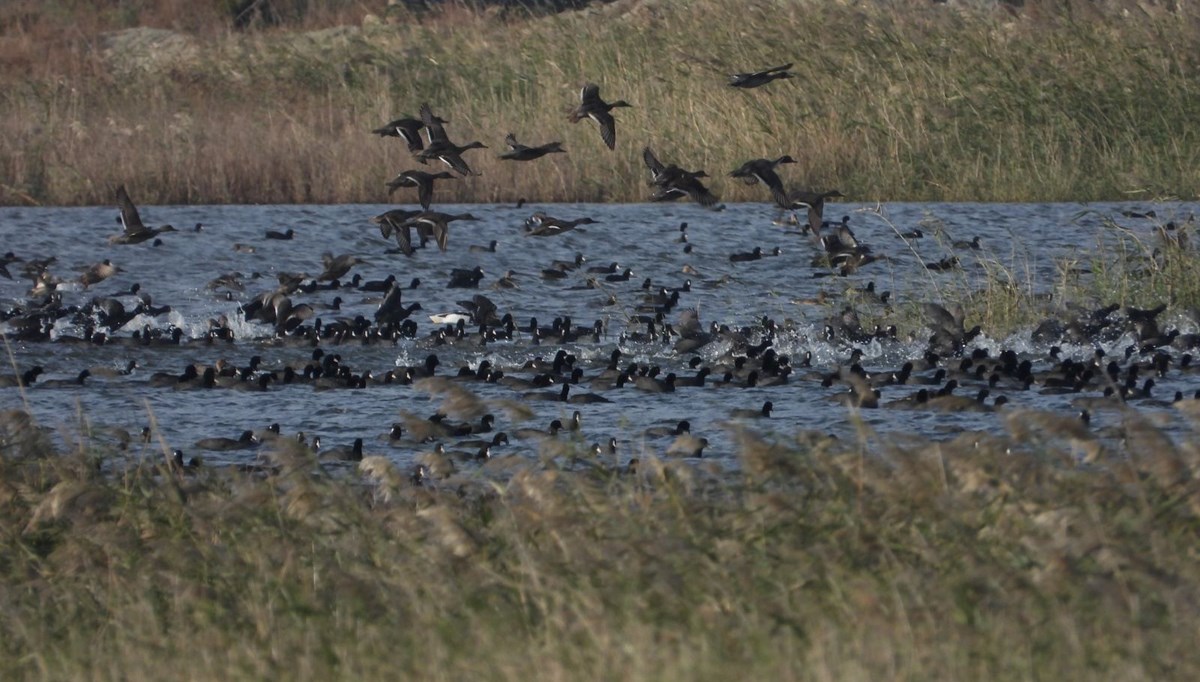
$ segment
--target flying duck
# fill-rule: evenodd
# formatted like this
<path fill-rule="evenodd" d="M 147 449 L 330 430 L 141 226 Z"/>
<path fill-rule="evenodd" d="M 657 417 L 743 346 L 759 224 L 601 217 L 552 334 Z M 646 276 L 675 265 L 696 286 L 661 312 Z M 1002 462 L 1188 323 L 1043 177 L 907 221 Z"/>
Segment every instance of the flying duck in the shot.
<path fill-rule="evenodd" d="M 418 200 L 423 209 L 429 210 L 435 179 L 455 179 L 454 175 L 445 171 L 430 173 L 418 170 L 408 170 L 399 174 L 386 184 L 389 195 L 401 187 L 415 187 L 418 191 Z"/>
<path fill-rule="evenodd" d="M 513 133 L 509 133 L 504 140 L 509 147 L 510 151 L 500 154 L 498 158 L 506 160 L 528 161 L 537 159 L 551 153 L 563 153 L 567 151 L 561 147 L 562 143 L 556 141 L 533 147 L 520 144 Z"/>
<path fill-rule="evenodd" d="M 730 78 L 729 86 L 747 89 L 756 88 L 778 79 L 792 78 L 796 75 L 787 70 L 794 64 L 789 63 L 780 66 L 772 67 L 759 71 L 733 74 Z"/>
<path fill-rule="evenodd" d="M 109 243 L 116 244 L 137 244 L 151 239 L 164 232 L 176 231 L 174 227 L 168 224 L 157 228 L 149 228 L 143 223 L 138 211 L 129 196 L 123 184 L 118 187 L 116 192 L 117 202 L 120 212 L 118 220 L 123 226 L 124 232 L 109 238 Z"/>
<path fill-rule="evenodd" d="M 572 123 L 577 122 L 585 118 L 590 118 L 598 124 L 603 141 L 611 150 L 615 149 L 615 121 L 611 114 L 611 110 L 618 107 L 628 107 L 632 106 L 623 100 L 607 103 L 600 98 L 599 86 L 593 83 L 586 83 L 581 90 L 580 96 L 581 104 L 571 112 L 569 118 Z"/>

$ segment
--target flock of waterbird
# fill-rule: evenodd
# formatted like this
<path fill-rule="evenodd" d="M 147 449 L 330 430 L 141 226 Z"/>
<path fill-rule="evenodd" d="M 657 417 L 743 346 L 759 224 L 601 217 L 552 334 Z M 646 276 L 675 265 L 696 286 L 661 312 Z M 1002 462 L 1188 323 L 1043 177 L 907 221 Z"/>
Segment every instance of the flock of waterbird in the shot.
<path fill-rule="evenodd" d="M 411 448 L 416 483 L 451 475 L 466 460 L 486 460 L 504 452 L 521 453 L 510 442 L 531 443 L 542 449 L 581 429 L 582 411 L 552 421 L 546 430 L 517 425 L 534 414 L 528 406 L 543 401 L 573 405 L 635 401 L 635 395 L 675 393 L 710 387 L 758 388 L 793 384 L 826 387 L 830 398 L 858 410 L 879 407 L 960 411 L 991 411 L 1012 403 L 1021 392 L 1070 395 L 1083 412 L 1072 428 L 1084 429 L 1094 410 L 1149 399 L 1156 378 L 1196 371 L 1190 352 L 1200 344 L 1198 335 L 1163 329 L 1156 320 L 1166 307 L 1143 310 L 1116 306 L 1051 315 L 1033 331 L 1033 339 L 1051 347 L 1047 357 L 1029 357 L 1007 349 L 995 355 L 971 345 L 982 329 L 966 327 L 963 308 L 926 301 L 919 304 L 931 333 L 923 353 L 898 367 L 864 369 L 862 344 L 893 342 L 896 327 L 865 329 L 851 304 L 827 318 L 821 340 L 848 349 L 848 356 L 832 367 L 813 367 L 811 353 L 797 359 L 776 350 L 777 340 L 796 331 L 767 318 L 740 328 L 701 322 L 696 308 L 679 308 L 692 286 L 654 287 L 648 278 L 604 366 L 589 367 L 570 350 L 573 345 L 603 344 L 611 337 L 604 322 L 577 324 L 565 313 L 546 326 L 500 309 L 489 296 L 478 293 L 459 303 L 460 311 L 429 316 L 435 326 L 423 336 L 414 315 L 422 305 L 401 300 L 423 285 L 416 277 L 406 284 L 393 274 L 382 280 L 346 279 L 363 257 L 325 253 L 319 275 L 277 272 L 279 286 L 241 302 L 237 314 L 268 326 L 260 352 L 280 347 L 313 347 L 300 361 L 266 361 L 257 353 L 242 367 L 233 362 L 187 363 L 178 373 L 162 372 L 139 378 L 136 357 L 121 368 L 85 368 L 75 378 L 39 381 L 40 365 L 0 377 L 0 389 L 77 388 L 98 377 L 143 381 L 149 390 L 239 390 L 269 392 L 300 385 L 320 390 L 408 386 L 443 398 L 437 413 L 427 418 L 405 412 L 383 436 L 389 445 Z M 50 273 L 55 257 L 25 259 L 10 252 L 0 259 L 0 275 L 12 279 L 9 267 L 20 263 L 33 285 L 24 301 L 3 312 L 5 338 L 25 342 L 76 342 L 85 344 L 173 347 L 238 341 L 225 317 L 212 320 L 203 338 L 187 338 L 180 329 L 146 322 L 168 312 L 135 284 L 128 293 L 135 303 L 111 295 L 64 305 L 62 280 Z M 447 121 L 423 104 L 419 118 L 398 118 L 372 132 L 402 139 L 417 162 L 441 161 L 450 171 L 406 170 L 387 183 L 387 191 L 415 188 L 420 210 L 394 209 L 372 218 L 385 240 L 395 239 L 398 252 L 410 257 L 430 240 L 447 251 L 450 223 L 477 217 L 431 210 L 435 183 L 474 173 L 463 155 L 483 143 L 454 144 L 446 132 Z M 735 179 L 763 185 L 782 214 L 806 209 L 807 220 L 794 220 L 818 247 L 812 263 L 826 274 L 848 275 L 880 257 L 854 236 L 846 218 L 832 224 L 822 220 L 825 201 L 842 194 L 788 191 L 777 169 L 795 159 L 785 155 L 750 160 L 729 174 Z M 706 209 L 718 206 L 718 198 L 701 182 L 708 174 L 661 162 L 648 145 L 641 154 L 651 176 L 651 202 L 688 198 Z M 538 357 L 518 366 L 502 367 L 487 359 L 449 371 L 442 370 L 438 348 L 485 349 L 491 344 L 523 344 L 530 349 L 557 348 L 551 361 Z M 572 260 L 552 262 L 540 275 L 545 287 L 580 276 L 592 290 L 631 281 L 631 271 L 616 264 L 588 267 L 582 253 Z M 354 346 L 407 341 L 429 351 L 423 363 L 378 373 L 352 364 Z M 694 416 L 649 428 L 639 436 L 661 454 L 700 457 L 709 440 L 692 432 Z M 614 109 L 631 106 L 624 101 L 604 102 L 597 84 L 587 83 L 569 120 L 593 120 L 606 147 L 616 149 Z M 108 241 L 113 245 L 157 244 L 174 226 L 147 227 L 123 185 L 115 191 L 122 231 Z M 278 423 L 259 431 L 249 427 L 237 437 L 202 438 L 193 447 L 208 451 L 251 451 L 282 438 Z M 596 222 L 589 218 L 560 220 L 538 211 L 525 221 L 523 236 L 550 237 Z M 616 435 L 587 451 L 593 466 L 609 471 L 628 471 L 638 457 L 619 457 Z M 565 152 L 560 141 L 527 147 L 509 133 L 501 159 L 526 162 Z M 793 77 L 787 65 L 731 76 L 730 86 L 746 89 Z M 324 460 L 362 460 L 365 439 L 332 449 L 301 437 Z M 356 290 L 381 297 L 373 314 L 340 315 L 345 297 Z M 76 281 L 83 292 L 121 271 L 108 258 L 84 271 Z M 478 289 L 486 277 L 481 267 L 451 269 L 446 288 Z M 207 288 L 234 301 L 245 286 L 240 273 L 227 273 L 208 282 Z M 666 367 L 626 360 L 644 346 L 667 350 L 680 366 Z M 768 400 L 760 407 L 740 407 L 729 413 L 732 420 L 770 418 L 776 405 Z M 854 294 L 860 305 L 890 306 L 889 295 L 870 284 Z M 1059 343 L 1093 346 L 1096 351 L 1082 360 L 1063 357 Z M 729 256 L 732 263 L 745 263 L 780 254 L 756 248 Z M 1112 359 L 1099 348 L 1128 338 L 1124 354 Z M 957 257 L 925 264 L 931 271 L 958 268 Z M 496 290 L 519 286 L 510 270 L 491 286 Z M 332 302 L 300 302 L 297 296 L 334 293 Z M 291 240 L 296 231 L 267 230 L 267 240 Z M 470 251 L 498 252 L 503 245 L 494 240 Z M 980 249 L 979 237 L 955 244 L 958 249 Z M 261 457 L 243 465 L 258 470 L 271 464 Z M 684 222 L 678 240 L 691 252 Z M 511 415 L 514 423 L 506 429 L 496 413 Z M 924 235 L 915 230 L 897 235 L 910 241 Z M 65 319 L 79 334 L 55 328 Z M 186 468 L 181 450 L 175 450 L 175 465 Z M 884 391 L 904 394 L 885 402 Z"/>
<path fill-rule="evenodd" d="M 436 181 L 455 179 L 455 175 L 447 171 L 433 173 L 411 168 L 400 173 L 387 183 L 389 194 L 400 188 L 415 188 L 421 210 L 395 209 L 372 218 L 380 227 L 385 239 L 395 236 L 400 250 L 407 256 L 413 253 L 412 230 L 416 230 L 423 244 L 432 237 L 443 251 L 447 249 L 450 222 L 478 220 L 471 214 L 450 214 L 430 210 Z M 451 121 L 436 115 L 426 103 L 420 109 L 420 118 L 400 117 L 372 131 L 376 135 L 403 139 L 416 160 L 424 164 L 437 159 L 463 178 L 475 174 L 463 156 L 469 150 L 487 148 L 482 142 L 474 141 L 460 146 L 451 141 L 444 126 Z M 787 192 L 777 170 L 778 166 L 796 161 L 786 154 L 773 159 L 761 158 L 748 161 L 729 174 L 749 184 L 762 183 L 770 192 L 774 202 L 784 211 L 807 210 L 809 214 L 808 227 L 816 232 L 821 226 L 824 201 L 844 196 L 837 190 L 819 193 L 805 191 Z M 690 171 L 673 164 L 663 164 L 648 145 L 641 155 L 651 175 L 651 201 L 670 201 L 686 197 L 707 208 L 716 206 L 719 199 L 701 181 L 709 175 L 704 170 Z M 616 149 L 616 123 L 612 110 L 633 106 L 624 100 L 605 102 L 596 83 L 586 83 L 580 91 L 580 103 L 568 113 L 571 123 L 589 119 L 596 123 L 603 143 L 611 150 Z M 567 153 L 558 140 L 533 147 L 521 144 L 512 132 L 504 138 L 509 150 L 499 155 L 500 160 L 533 161 L 554 153 Z M 734 74 L 729 81 L 731 86 L 744 89 L 757 88 L 775 80 L 792 78 L 791 63 L 758 71 Z M 569 224 L 538 212 L 528 224 L 530 236 L 549 236 L 569 230 L 582 223 Z M 865 250 L 844 247 L 853 241 L 847 227 L 825 242 L 833 255 L 865 254 Z"/>

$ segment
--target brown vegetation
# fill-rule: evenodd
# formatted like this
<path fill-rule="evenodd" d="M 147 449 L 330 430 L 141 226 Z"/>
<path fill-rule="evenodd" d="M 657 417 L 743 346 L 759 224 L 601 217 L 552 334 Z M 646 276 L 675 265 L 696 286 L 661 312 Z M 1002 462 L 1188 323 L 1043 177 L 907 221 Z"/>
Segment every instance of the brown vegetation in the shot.
<path fill-rule="evenodd" d="M 5 6 L 0 51 L 5 92 L 0 102 L 0 201 L 8 203 L 110 203 L 114 186 L 124 182 L 145 202 L 384 202 L 386 180 L 413 163 L 401 146 L 368 134 L 371 129 L 428 101 L 449 119 L 454 139 L 481 139 L 493 149 L 471 153 L 483 176 L 451 187 L 446 200 L 641 201 L 646 197 L 639 152 L 645 143 L 687 165 L 722 176 L 748 158 L 790 152 L 801 160 L 786 179 L 794 187 L 838 187 L 855 199 L 1042 200 L 1194 195 L 1198 162 L 1190 112 L 1200 109 L 1196 56 L 1200 51 L 1200 26 L 1191 10 L 1114 13 L 1047 12 L 1044 2 L 1014 13 L 911 3 L 903 7 L 695 0 L 683 13 L 656 2 L 622 2 L 545 17 L 452 10 L 416 15 L 381 5 L 364 19 L 361 6 L 344 4 L 297 25 L 263 31 L 234 31 L 221 13 L 174 1 L 123 4 L 91 15 L 67 1 Z M 618 111 L 618 151 L 609 154 L 586 125 L 569 126 L 564 114 L 588 79 L 636 107 Z M 561 138 L 570 153 L 528 164 L 505 163 L 494 157 L 508 131 L 532 142 Z M 801 77 L 747 92 L 726 86 L 727 74 L 793 60 Z M 763 200 L 754 189 L 727 180 L 716 188 L 726 200 Z M 357 23 L 309 30 L 351 18 Z M 140 23 L 159 29 L 115 29 Z"/>
<path fill-rule="evenodd" d="M 1179 446 L 1137 412 L 1127 409 L 1104 418 L 1121 433 L 1104 444 L 1076 419 L 1033 413 L 1009 414 L 1004 435 L 966 434 L 948 443 L 863 434 L 859 443 L 804 433 L 791 440 L 738 431 L 739 474 L 642 453 L 638 474 L 622 473 L 609 458 L 591 459 L 583 445 L 541 454 L 526 452 L 417 487 L 387 459 L 368 456 L 356 473 L 325 474 L 308 455 L 280 447 L 266 473 L 179 469 L 157 452 L 108 451 L 86 444 L 78 452 L 56 452 L 24 412 L 4 412 L 0 432 L 0 527 L 7 549 L 0 559 L 0 674 L 7 678 L 159 679 L 186 669 L 189 679 L 380 677 L 524 679 L 1193 679 L 1200 671 L 1194 639 L 1200 581 L 1194 554 L 1200 508 L 1195 447 Z"/>

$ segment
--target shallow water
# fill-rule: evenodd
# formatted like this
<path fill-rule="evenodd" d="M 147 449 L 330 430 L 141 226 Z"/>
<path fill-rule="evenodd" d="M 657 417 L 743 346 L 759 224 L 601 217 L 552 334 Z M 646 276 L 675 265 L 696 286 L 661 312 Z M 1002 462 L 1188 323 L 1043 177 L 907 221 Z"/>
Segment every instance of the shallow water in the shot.
<path fill-rule="evenodd" d="M 852 438 L 856 431 L 847 409 L 833 400 L 846 386 L 821 387 L 815 372 L 830 372 L 849 358 L 854 344 L 825 341 L 824 324 L 840 310 L 842 291 L 874 282 L 878 291 L 890 291 L 896 315 L 912 314 L 909 302 L 940 301 L 940 290 L 980 281 L 985 262 L 1001 266 L 1038 292 L 1050 291 L 1064 258 L 1088 263 L 1102 240 L 1111 244 L 1116 222 L 1138 238 L 1152 241 L 1156 224 L 1186 219 L 1200 208 L 1198 204 L 830 204 L 825 217 L 848 215 L 857 238 L 888 258 L 842 278 L 809 263 L 816 250 L 809 237 L 775 223 L 776 209 L 766 204 L 732 204 L 717 212 L 682 203 L 644 205 L 442 206 L 444 212 L 470 211 L 482 220 L 451 225 L 449 251 L 419 250 L 411 259 L 395 253 L 368 219 L 391 206 L 153 206 L 140 209 L 147 225 L 174 224 L 182 231 L 163 235 L 161 245 L 109 245 L 107 239 L 119 231 L 116 208 L 0 208 L 3 249 L 24 258 L 57 256 L 50 271 L 62 279 L 63 304 L 79 306 L 95 296 L 118 296 L 130 307 L 136 300 L 125 292 L 135 283 L 172 311 L 157 317 L 139 316 L 112 337 L 128 337 L 143 326 L 182 328 L 185 342 L 178 346 L 68 343 L 83 327 L 62 318 L 51 333 L 56 342 L 14 342 L 9 345 L 16 367 L 44 366 L 43 380 L 74 378 L 84 367 L 122 367 L 132 358 L 140 365 L 130 376 L 89 379 L 84 387 L 30 387 L 24 398 L 43 424 L 76 434 L 80 416 L 99 431 L 120 427 L 134 434 L 153 419 L 165 443 L 211 462 L 245 462 L 253 453 L 198 453 L 191 444 L 201 437 L 229 436 L 278 422 L 284 433 L 320 434 L 326 446 L 364 437 L 366 451 L 406 463 L 429 445 L 403 441 L 394 448 L 384 437 L 402 409 L 427 417 L 438 404 L 410 385 L 316 391 L 308 385 L 272 386 L 267 393 L 156 388 L 145 383 L 153 372 L 179 373 L 187 363 L 212 363 L 223 358 L 240 366 L 258 354 L 267 370 L 308 359 L 312 347 L 278 343 L 269 324 L 241 320 L 239 305 L 275 287 L 277 272 L 320 273 L 322 252 L 357 254 L 369 260 L 351 271 L 366 280 L 421 278 L 422 285 L 403 299 L 422 303 L 417 337 L 395 343 L 323 345 L 357 372 L 369 368 L 376 378 L 395 367 L 420 364 L 430 352 L 439 355 L 443 375 L 487 359 L 510 374 L 528 375 L 519 368 L 532 357 L 552 357 L 558 346 L 533 345 L 528 334 L 486 346 L 437 345 L 427 336 L 437 328 L 427 314 L 458 311 L 456 302 L 482 292 L 524 327 L 533 316 L 543 324 L 568 314 L 577 325 L 605 324 L 603 337 L 566 345 L 590 378 L 602 369 L 614 347 L 626 353 L 621 365 L 640 361 L 689 377 L 688 359 L 718 362 L 731 346 L 720 342 L 677 356 L 669 343 L 622 340 L 622 331 L 644 331 L 645 325 L 633 321 L 648 277 L 654 289 L 692 284 L 665 320 L 672 323 L 684 308 L 697 308 L 703 324 L 753 325 L 766 315 L 782 325 L 773 348 L 797 361 L 811 352 L 813 369 L 798 369 L 785 386 L 746 388 L 682 388 L 670 395 L 628 389 L 605 392 L 612 404 L 529 403 L 537 417 L 519 426 L 537 426 L 582 411 L 582 443 L 618 439 L 623 457 L 663 451 L 670 439 L 643 437 L 643 429 L 690 419 L 694 433 L 711 440 L 704 456 L 731 461 L 729 435 L 721 426 L 734 408 L 756 408 L 771 399 L 776 412 L 755 425 L 786 435 L 806 428 Z M 1000 415 L 880 409 L 861 411 L 865 422 L 876 429 L 944 437 L 966 429 L 1001 429 Z M 555 259 L 570 260 L 579 252 L 591 267 L 615 262 L 634 270 L 630 280 L 587 289 L 582 268 L 561 281 L 544 281 L 539 273 Z M 923 352 L 927 329 L 909 339 L 874 341 L 859 346 L 867 372 L 891 371 Z M 346 288 L 291 296 L 318 307 L 342 297 L 342 311 L 317 311 L 322 319 L 373 315 L 381 295 Z M 521 225 L 538 208 L 560 218 L 591 217 L 599 222 L 553 238 L 525 237 Z M 1048 368 L 1048 346 L 1031 343 L 1026 330 L 1007 338 L 979 337 L 969 348 L 1012 349 Z M 1012 407 L 1071 409 L 1070 396 L 1042 395 L 1032 391 L 1002 391 Z M 25 302 L 30 284 L 12 262 L 13 280 L 0 279 L 0 306 L 8 310 Z M 445 288 L 450 269 L 478 266 L 487 273 L 478 291 Z M 77 283 L 79 272 L 107 257 L 124 271 L 85 290 Z M 242 272 L 245 290 L 228 297 L 205 286 L 214 276 Z M 237 341 L 204 342 L 209 319 L 228 315 Z M 471 382 L 465 385 L 486 399 L 520 399 L 520 393 L 503 386 Z M 1159 382 L 1155 395 L 1195 391 L 1196 383 L 1179 374 Z M 956 253 L 964 268 L 938 274 L 921 266 Z M 759 247 L 782 254 L 750 262 L 730 262 L 729 255 Z M 23 399 L 17 388 L 0 388 L 0 408 L 19 407 Z M 916 386 L 882 387 L 884 402 L 912 394 Z M 519 289 L 492 289 L 505 270 L 514 270 Z M 265 240 L 265 229 L 295 229 L 292 241 Z M 1119 353 L 1132 341 L 1126 336 L 1106 343 L 1104 350 Z M 953 247 L 952 242 L 980 237 L 981 251 Z M 1065 347 L 1065 354 L 1081 359 L 1094 353 L 1091 347 Z M 511 432 L 517 425 L 497 411 L 497 429 Z M 1163 320 L 1165 326 L 1194 331 L 1191 320 Z M 470 252 L 468 248 L 497 240 L 495 253 Z M 1152 210 L 1156 219 L 1128 218 L 1121 212 Z M 859 312 L 872 319 L 884 306 L 864 303 Z M 827 292 L 832 306 L 799 302 Z M 926 236 L 904 241 L 898 234 L 919 228 Z M 685 221 L 691 253 L 685 253 L 679 226 Z M 979 387 L 965 385 L 958 392 L 972 396 Z M 522 450 L 517 440 L 499 453 Z"/>

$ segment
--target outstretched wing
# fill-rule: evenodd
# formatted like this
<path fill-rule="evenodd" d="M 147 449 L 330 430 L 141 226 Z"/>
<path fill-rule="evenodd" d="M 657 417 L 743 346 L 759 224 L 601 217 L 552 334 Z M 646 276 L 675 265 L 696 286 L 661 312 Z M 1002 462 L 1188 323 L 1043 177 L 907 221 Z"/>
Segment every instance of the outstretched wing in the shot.
<path fill-rule="evenodd" d="M 420 114 L 425 127 L 430 145 L 437 143 L 448 143 L 449 140 L 443 125 L 443 119 L 434 115 L 428 104 L 425 103 L 421 105 Z"/>
<path fill-rule="evenodd" d="M 778 175 L 771 167 L 759 168 L 754 176 L 761 180 L 769 189 L 776 204 L 780 206 L 787 206 L 788 200 L 787 193 L 783 186 L 781 178 Z"/>
<path fill-rule="evenodd" d="M 644 162 L 651 172 L 656 179 L 665 169 L 665 166 L 658 160 L 650 148 L 648 146 L 643 149 L 643 158 Z"/>
<path fill-rule="evenodd" d="M 401 293 L 400 287 L 393 283 L 390 287 L 374 316 L 376 323 L 385 323 L 394 321 L 396 313 L 402 308 Z"/>
<path fill-rule="evenodd" d="M 423 144 L 419 132 L 423 125 L 421 121 L 405 117 L 391 121 L 378 129 L 371 130 L 374 134 L 386 137 L 399 137 L 405 140 L 410 152 L 421 151 Z"/>
<path fill-rule="evenodd" d="M 120 218 L 126 235 L 134 235 L 147 232 L 148 228 L 143 224 L 137 209 L 130 198 L 123 184 L 117 188 L 117 201 L 120 212 Z"/>
<path fill-rule="evenodd" d="M 704 207 L 713 207 L 718 201 L 717 197 L 706 187 L 697 181 L 687 190 L 692 199 Z"/>
<path fill-rule="evenodd" d="M 441 154 L 437 157 L 449 166 L 453 170 L 464 176 L 473 175 L 472 171 L 463 158 L 459 154 L 451 152 L 446 152 Z"/>
<path fill-rule="evenodd" d="M 433 235 L 441 251 L 446 251 L 448 242 L 448 225 L 444 222 L 439 222 L 432 225 Z"/>
<path fill-rule="evenodd" d="M 372 221 L 376 223 L 379 227 L 381 234 L 384 239 L 389 239 L 394 231 L 395 227 L 391 220 L 385 215 L 381 215 L 373 218 Z"/>
<path fill-rule="evenodd" d="M 615 142 L 616 138 L 615 131 L 615 122 L 613 117 L 609 113 L 601 111 L 596 111 L 589 114 L 590 118 L 596 121 L 599 126 L 601 137 L 610 150 L 615 150 Z"/>
<path fill-rule="evenodd" d="M 436 238 L 436 231 L 439 223 L 444 223 L 444 221 L 438 220 L 436 216 L 433 212 L 426 212 L 413 217 L 404 224 L 417 228 L 417 234 L 423 245 L 428 238 L 432 236 Z"/>
<path fill-rule="evenodd" d="M 413 252 L 411 237 L 411 229 L 409 224 L 405 223 L 404 224 L 396 225 L 394 227 L 393 233 L 396 239 L 398 246 L 403 254 L 407 256 L 411 256 Z"/>
<path fill-rule="evenodd" d="M 423 142 L 419 134 L 420 126 L 397 126 L 395 131 L 406 141 L 409 152 L 416 152 L 423 149 Z"/>
<path fill-rule="evenodd" d="M 431 202 L 434 181 L 431 177 L 423 182 L 417 182 L 418 192 L 418 200 L 423 209 L 428 210 Z"/>

